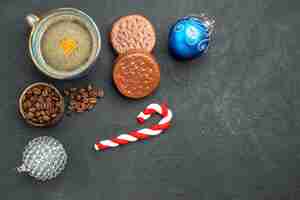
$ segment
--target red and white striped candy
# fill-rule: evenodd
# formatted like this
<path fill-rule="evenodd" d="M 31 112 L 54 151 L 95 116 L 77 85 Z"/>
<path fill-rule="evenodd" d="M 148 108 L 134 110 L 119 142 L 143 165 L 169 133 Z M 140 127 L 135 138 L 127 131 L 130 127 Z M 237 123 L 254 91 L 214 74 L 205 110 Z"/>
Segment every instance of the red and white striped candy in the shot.
<path fill-rule="evenodd" d="M 149 137 L 158 135 L 162 133 L 162 132 L 170 127 L 170 122 L 173 116 L 171 110 L 165 105 L 154 104 L 150 104 L 146 109 L 137 116 L 137 121 L 141 124 L 143 124 L 145 120 L 146 120 L 151 117 L 152 114 L 157 113 L 161 115 L 162 117 L 158 124 L 154 125 L 149 128 L 144 128 L 139 130 L 133 131 L 127 134 L 122 134 L 114 138 L 108 140 L 104 140 L 96 143 L 94 146 L 95 150 L 100 151 L 105 149 L 117 147 L 121 145 L 124 145 L 130 143 L 135 142 L 139 140 L 144 140 L 149 138 Z"/>

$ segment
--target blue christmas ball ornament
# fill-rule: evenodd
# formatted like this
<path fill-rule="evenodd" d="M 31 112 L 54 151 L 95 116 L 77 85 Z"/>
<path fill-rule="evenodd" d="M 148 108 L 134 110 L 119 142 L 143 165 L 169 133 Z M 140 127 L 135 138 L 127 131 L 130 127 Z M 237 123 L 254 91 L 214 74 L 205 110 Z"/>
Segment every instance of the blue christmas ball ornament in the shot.
<path fill-rule="evenodd" d="M 208 48 L 212 31 L 214 26 L 214 20 L 209 19 L 206 15 L 201 15 L 199 16 L 190 16 L 184 17 L 178 20 L 171 28 L 169 34 L 169 49 L 174 56 L 179 59 L 192 59 L 201 56 Z"/>

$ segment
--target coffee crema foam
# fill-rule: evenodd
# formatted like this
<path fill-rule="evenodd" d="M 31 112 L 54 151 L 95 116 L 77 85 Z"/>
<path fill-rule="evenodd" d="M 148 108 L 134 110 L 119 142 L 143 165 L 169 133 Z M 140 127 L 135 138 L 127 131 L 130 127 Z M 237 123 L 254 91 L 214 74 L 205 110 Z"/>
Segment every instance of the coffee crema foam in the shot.
<path fill-rule="evenodd" d="M 92 48 L 92 38 L 88 30 L 79 22 L 75 20 L 61 20 L 49 26 L 42 38 L 41 49 L 43 57 L 47 64 L 57 70 L 64 71 L 71 71 L 75 69 L 79 66 L 87 62 L 91 54 Z"/>

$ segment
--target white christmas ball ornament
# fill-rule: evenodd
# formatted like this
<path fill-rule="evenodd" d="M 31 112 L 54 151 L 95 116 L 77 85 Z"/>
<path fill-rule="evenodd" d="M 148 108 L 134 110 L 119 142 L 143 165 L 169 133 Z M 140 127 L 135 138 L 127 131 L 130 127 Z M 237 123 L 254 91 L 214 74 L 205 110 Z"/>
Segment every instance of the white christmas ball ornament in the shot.
<path fill-rule="evenodd" d="M 67 155 L 65 150 L 63 146 L 59 141 L 52 137 L 43 136 L 34 139 L 29 142 L 25 149 L 23 153 L 23 164 L 17 168 L 18 173 L 19 172 L 27 173 L 38 180 L 44 181 L 52 179 L 58 176 L 64 169 L 67 162 Z"/>

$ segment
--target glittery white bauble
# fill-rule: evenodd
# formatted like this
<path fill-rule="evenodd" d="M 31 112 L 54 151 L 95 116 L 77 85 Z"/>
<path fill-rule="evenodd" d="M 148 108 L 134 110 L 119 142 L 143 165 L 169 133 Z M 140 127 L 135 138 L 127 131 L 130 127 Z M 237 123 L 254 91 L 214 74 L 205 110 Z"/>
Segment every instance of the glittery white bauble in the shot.
<path fill-rule="evenodd" d="M 25 148 L 25 150 L 23 153 L 23 164 L 17 168 L 18 172 L 24 172 L 37 179 L 43 181 L 49 180 L 59 175 L 64 169 L 67 162 L 67 155 L 65 150 L 63 146 L 59 141 L 54 138 L 46 136 L 42 136 L 31 140 Z"/>

